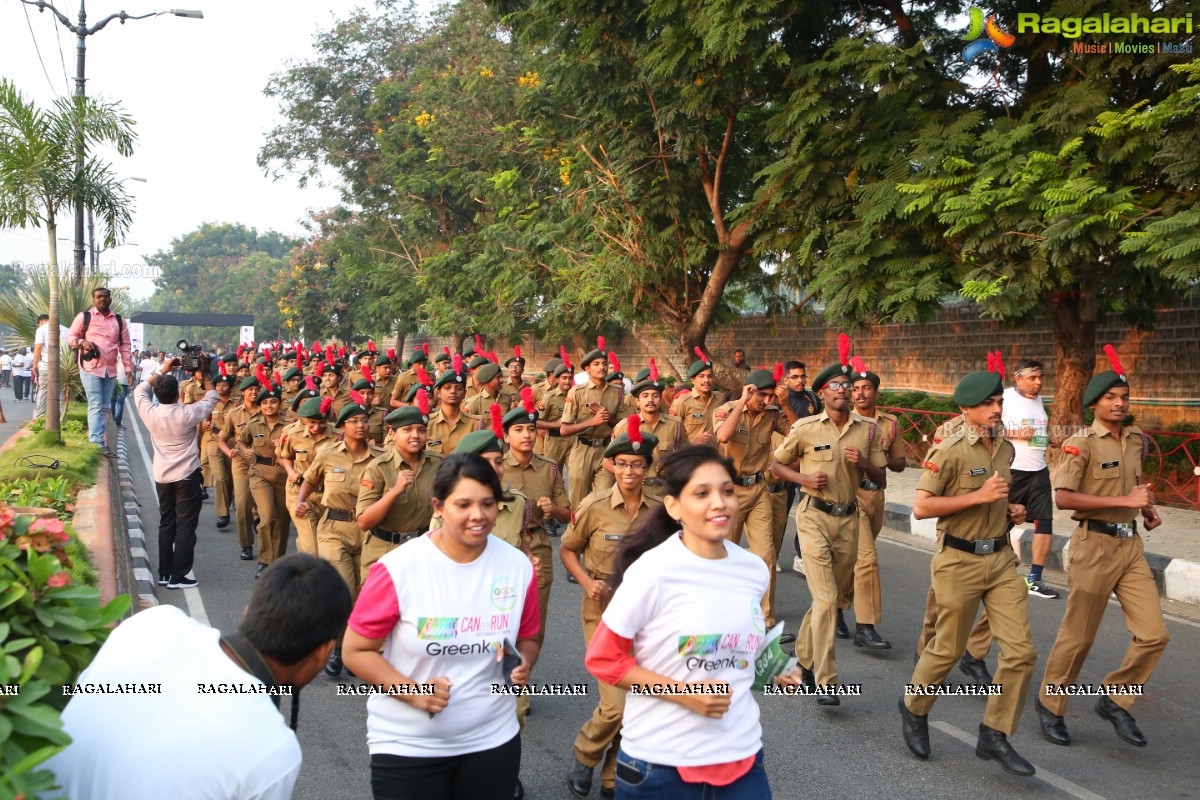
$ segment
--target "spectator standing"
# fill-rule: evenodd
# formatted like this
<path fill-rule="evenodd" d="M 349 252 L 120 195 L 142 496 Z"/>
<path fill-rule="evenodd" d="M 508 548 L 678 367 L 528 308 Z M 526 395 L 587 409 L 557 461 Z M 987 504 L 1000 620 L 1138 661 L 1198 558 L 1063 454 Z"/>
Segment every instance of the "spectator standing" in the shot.
<path fill-rule="evenodd" d="M 21 401 L 29 398 L 32 358 L 25 348 L 21 348 L 13 359 L 12 364 L 12 375 L 15 400 Z"/>
<path fill-rule="evenodd" d="M 151 355 L 150 351 L 147 350 L 142 352 L 142 358 L 138 365 L 138 381 L 141 382 L 147 381 L 152 373 L 153 374 L 157 369 L 160 363 Z"/>
<path fill-rule="evenodd" d="M 6 351 L 0 350 L 0 388 L 7 388 L 11 385 L 12 369 L 12 356 Z"/>
<path fill-rule="evenodd" d="M 745 350 L 738 348 L 734 350 L 733 356 L 734 358 L 733 367 L 744 372 L 748 372 L 752 369 L 745 359 Z"/>
<path fill-rule="evenodd" d="M 70 327 L 69 344 L 78 351 L 80 374 L 88 401 L 88 418 L 89 440 L 105 449 L 105 455 L 116 455 L 105 447 L 106 424 L 117 377 L 117 358 L 124 364 L 127 374 L 133 374 L 129 331 L 122 318 L 111 311 L 111 292 L 105 287 L 96 287 L 92 292 L 93 308 L 79 313 Z"/>

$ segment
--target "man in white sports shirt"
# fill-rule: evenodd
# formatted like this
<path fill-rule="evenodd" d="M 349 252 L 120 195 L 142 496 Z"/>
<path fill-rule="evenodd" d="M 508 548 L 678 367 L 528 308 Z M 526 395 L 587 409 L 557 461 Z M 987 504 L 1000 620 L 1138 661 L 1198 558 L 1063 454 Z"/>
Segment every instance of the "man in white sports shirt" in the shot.
<path fill-rule="evenodd" d="M 1045 455 L 1049 444 L 1048 417 L 1040 394 L 1043 382 L 1043 367 L 1041 362 L 1033 359 L 1022 359 L 1016 364 L 1013 386 L 1006 389 L 1003 395 L 1002 421 L 1008 438 L 1017 452 L 1011 467 L 1012 475 L 1008 502 L 1025 505 L 1028 517 L 1034 524 L 1030 574 L 1025 578 L 1030 596 L 1057 600 L 1059 593 L 1047 586 L 1042 578 L 1043 567 L 1051 549 L 1052 538 L 1053 510 L 1051 483 Z"/>

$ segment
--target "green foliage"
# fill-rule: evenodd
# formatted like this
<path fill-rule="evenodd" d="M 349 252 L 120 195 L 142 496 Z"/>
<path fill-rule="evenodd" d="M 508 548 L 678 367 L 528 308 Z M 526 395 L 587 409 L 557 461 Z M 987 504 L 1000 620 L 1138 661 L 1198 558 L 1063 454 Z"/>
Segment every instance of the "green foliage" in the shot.
<path fill-rule="evenodd" d="M 65 520 L 69 514 L 68 506 L 72 497 L 71 487 L 67 478 L 63 476 L 43 476 L 36 478 L 22 479 L 0 482 L 0 501 L 12 506 L 42 508 L 53 508 Z"/>
<path fill-rule="evenodd" d="M 61 477 L 67 480 L 72 498 L 79 490 L 95 485 L 98 465 L 102 457 L 99 447 L 88 441 L 86 431 L 86 406 L 80 402 L 71 406 L 64 421 L 61 443 L 57 441 L 56 435 L 43 429 L 35 430 L 39 421 L 30 424 L 32 434 L 17 439 L 0 457 L 0 485 L 5 485 L 17 480 L 39 481 L 49 477 Z M 30 466 L 30 462 L 49 464 L 57 459 L 60 467 L 52 470 Z M 6 499 L 0 494 L 0 500 Z"/>

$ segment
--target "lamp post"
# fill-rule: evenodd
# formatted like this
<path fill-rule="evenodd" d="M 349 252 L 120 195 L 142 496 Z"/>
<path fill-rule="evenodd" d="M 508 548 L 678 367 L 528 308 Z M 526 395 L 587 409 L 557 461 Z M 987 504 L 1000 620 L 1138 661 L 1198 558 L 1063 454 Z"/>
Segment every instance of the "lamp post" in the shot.
<path fill-rule="evenodd" d="M 140 15 L 130 15 L 123 11 L 110 15 L 91 27 L 86 24 L 85 0 L 80 0 L 80 4 L 77 23 L 73 23 L 48 0 L 20 0 L 24 4 L 37 7 L 40 13 L 48 8 L 64 26 L 77 36 L 76 81 L 76 97 L 82 100 L 85 96 L 85 72 L 86 38 L 100 31 L 115 18 L 123 24 L 127 21 L 167 15 L 198 19 L 203 19 L 203 12 L 198 10 L 174 9 L 156 11 Z M 79 199 L 76 205 L 74 247 L 75 284 L 81 284 L 85 273 L 85 230 L 84 217 L 85 211 L 83 201 Z M 76 176 L 83 174 L 85 152 L 83 137 L 79 136 L 76 143 Z"/>

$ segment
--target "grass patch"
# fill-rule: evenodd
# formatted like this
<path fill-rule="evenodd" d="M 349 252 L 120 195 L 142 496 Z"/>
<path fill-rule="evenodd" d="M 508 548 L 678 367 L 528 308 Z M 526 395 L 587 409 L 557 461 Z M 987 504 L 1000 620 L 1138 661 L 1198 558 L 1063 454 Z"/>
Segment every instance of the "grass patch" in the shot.
<path fill-rule="evenodd" d="M 0 454 L 0 483 L 10 482 L 16 479 L 35 479 L 51 476 L 65 477 L 72 496 L 95 484 L 98 466 L 102 457 L 100 447 L 87 440 L 86 406 L 72 404 L 62 427 L 62 442 L 58 443 L 51 431 L 38 430 L 17 440 L 9 449 Z M 50 463 L 57 460 L 59 465 L 54 469 L 34 467 L 32 463 Z"/>

